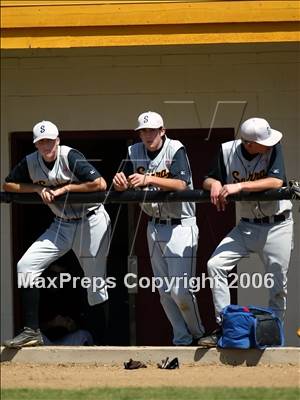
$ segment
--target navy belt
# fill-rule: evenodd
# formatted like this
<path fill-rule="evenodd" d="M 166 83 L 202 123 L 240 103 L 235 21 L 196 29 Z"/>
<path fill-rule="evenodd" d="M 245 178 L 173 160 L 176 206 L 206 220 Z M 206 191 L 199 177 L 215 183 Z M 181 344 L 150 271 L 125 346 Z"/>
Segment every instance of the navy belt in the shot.
<path fill-rule="evenodd" d="M 163 220 L 159 218 L 155 218 L 151 217 L 148 219 L 155 224 L 159 224 L 168 225 L 168 224 L 173 225 L 181 225 L 181 219 L 177 219 L 171 218 L 172 219 Z"/>
<path fill-rule="evenodd" d="M 55 217 L 61 221 L 67 222 L 78 221 L 82 220 L 83 217 L 73 218 L 62 218 L 58 216 Z M 88 217 L 87 218 L 95 214 L 99 207 L 96 207 L 98 208 L 88 211 L 84 216 L 84 217 Z"/>
<path fill-rule="evenodd" d="M 268 224 L 277 222 L 281 222 L 285 221 L 287 217 L 283 214 L 278 214 L 280 215 L 276 215 L 269 217 L 268 216 L 261 218 L 256 218 L 252 219 L 246 218 L 241 218 L 241 220 L 245 222 L 249 222 L 257 224 Z"/>

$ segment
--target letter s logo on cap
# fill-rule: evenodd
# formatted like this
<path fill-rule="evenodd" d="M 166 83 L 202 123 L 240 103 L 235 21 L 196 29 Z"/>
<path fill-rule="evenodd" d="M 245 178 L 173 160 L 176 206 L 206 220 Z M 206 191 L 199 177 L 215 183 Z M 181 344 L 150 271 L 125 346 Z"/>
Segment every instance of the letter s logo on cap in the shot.
<path fill-rule="evenodd" d="M 148 115 L 144 116 L 144 123 L 147 123 L 148 121 L 148 116 L 146 116 Z"/>
<path fill-rule="evenodd" d="M 43 125 L 41 125 L 40 129 L 40 133 L 44 133 L 45 131 L 45 126 Z"/>

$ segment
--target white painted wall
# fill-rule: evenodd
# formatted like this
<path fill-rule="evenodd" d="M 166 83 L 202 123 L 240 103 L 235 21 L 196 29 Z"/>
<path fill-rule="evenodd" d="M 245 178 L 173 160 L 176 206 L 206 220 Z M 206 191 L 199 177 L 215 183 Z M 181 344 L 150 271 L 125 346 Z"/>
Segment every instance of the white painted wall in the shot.
<path fill-rule="evenodd" d="M 9 170 L 9 136 L 11 132 L 30 131 L 34 123 L 42 119 L 49 119 L 56 123 L 61 130 L 73 130 L 130 129 L 134 127 L 137 114 L 146 110 L 156 110 L 164 115 L 167 128 L 187 128 L 210 127 L 218 103 L 218 109 L 214 121 L 215 127 L 238 127 L 244 105 L 238 102 L 248 102 L 243 119 L 253 116 L 265 117 L 275 129 L 281 130 L 284 134 L 283 141 L 288 178 L 299 178 L 300 173 L 299 98 L 300 87 L 299 70 L 299 44 L 252 44 L 247 45 L 222 45 L 125 48 L 8 51 L 3 53 L 1 68 L 1 183 Z M 11 246 L 10 205 L 1 205 L 1 332 L 3 340 L 12 334 L 12 294 L 10 278 L 12 269 L 11 260 Z M 290 266 L 288 308 L 286 323 L 287 343 L 291 345 L 300 345 L 295 332 L 300 325 L 299 296 L 300 230 L 299 203 L 295 204 L 294 210 L 295 224 L 295 245 Z M 247 290 L 239 289 L 239 304 L 265 303 L 267 297 L 264 290 Z M 260 263 L 255 257 L 249 262 L 243 262 L 240 269 L 262 270 Z M 192 104 L 169 104 L 164 101 L 183 101 L 194 100 L 199 115 Z"/>

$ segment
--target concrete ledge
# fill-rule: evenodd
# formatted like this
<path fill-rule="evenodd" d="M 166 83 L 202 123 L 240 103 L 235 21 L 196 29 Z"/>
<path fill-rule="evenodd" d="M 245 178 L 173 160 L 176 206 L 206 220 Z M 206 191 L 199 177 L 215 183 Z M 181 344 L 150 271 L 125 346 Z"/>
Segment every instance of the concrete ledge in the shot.
<path fill-rule="evenodd" d="M 291 364 L 300 365 L 300 348 L 293 347 L 277 348 L 269 348 L 263 351 L 255 349 L 244 350 L 236 349 L 204 349 L 196 347 L 98 347 L 77 347 L 55 346 L 46 346 L 42 347 L 23 348 L 19 350 L 1 347 L 1 362 L 36 363 L 50 364 L 57 363 L 91 363 L 115 365 L 132 359 L 150 363 L 156 363 L 167 357 L 173 358 L 178 356 L 180 363 L 191 364 L 195 363 L 208 364 L 244 365 L 251 366 L 267 364 Z"/>

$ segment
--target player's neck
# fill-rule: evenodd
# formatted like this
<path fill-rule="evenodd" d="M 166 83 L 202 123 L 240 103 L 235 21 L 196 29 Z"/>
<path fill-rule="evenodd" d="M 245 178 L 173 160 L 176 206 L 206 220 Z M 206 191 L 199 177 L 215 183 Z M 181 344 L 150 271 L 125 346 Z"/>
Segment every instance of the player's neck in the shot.
<path fill-rule="evenodd" d="M 258 153 L 253 154 L 249 153 L 243 144 L 241 145 L 241 149 L 243 157 L 249 161 L 250 161 L 255 158 L 258 154 Z"/>
<path fill-rule="evenodd" d="M 56 161 L 56 157 L 53 161 L 46 161 L 43 157 L 43 161 L 46 166 L 49 170 L 53 170 L 52 169 Z"/>
<path fill-rule="evenodd" d="M 162 149 L 166 139 L 166 138 L 165 134 L 162 138 L 162 140 L 160 146 L 157 150 L 151 151 L 147 149 L 147 153 L 148 157 L 152 160 L 157 157 L 157 156 L 160 152 Z"/>

